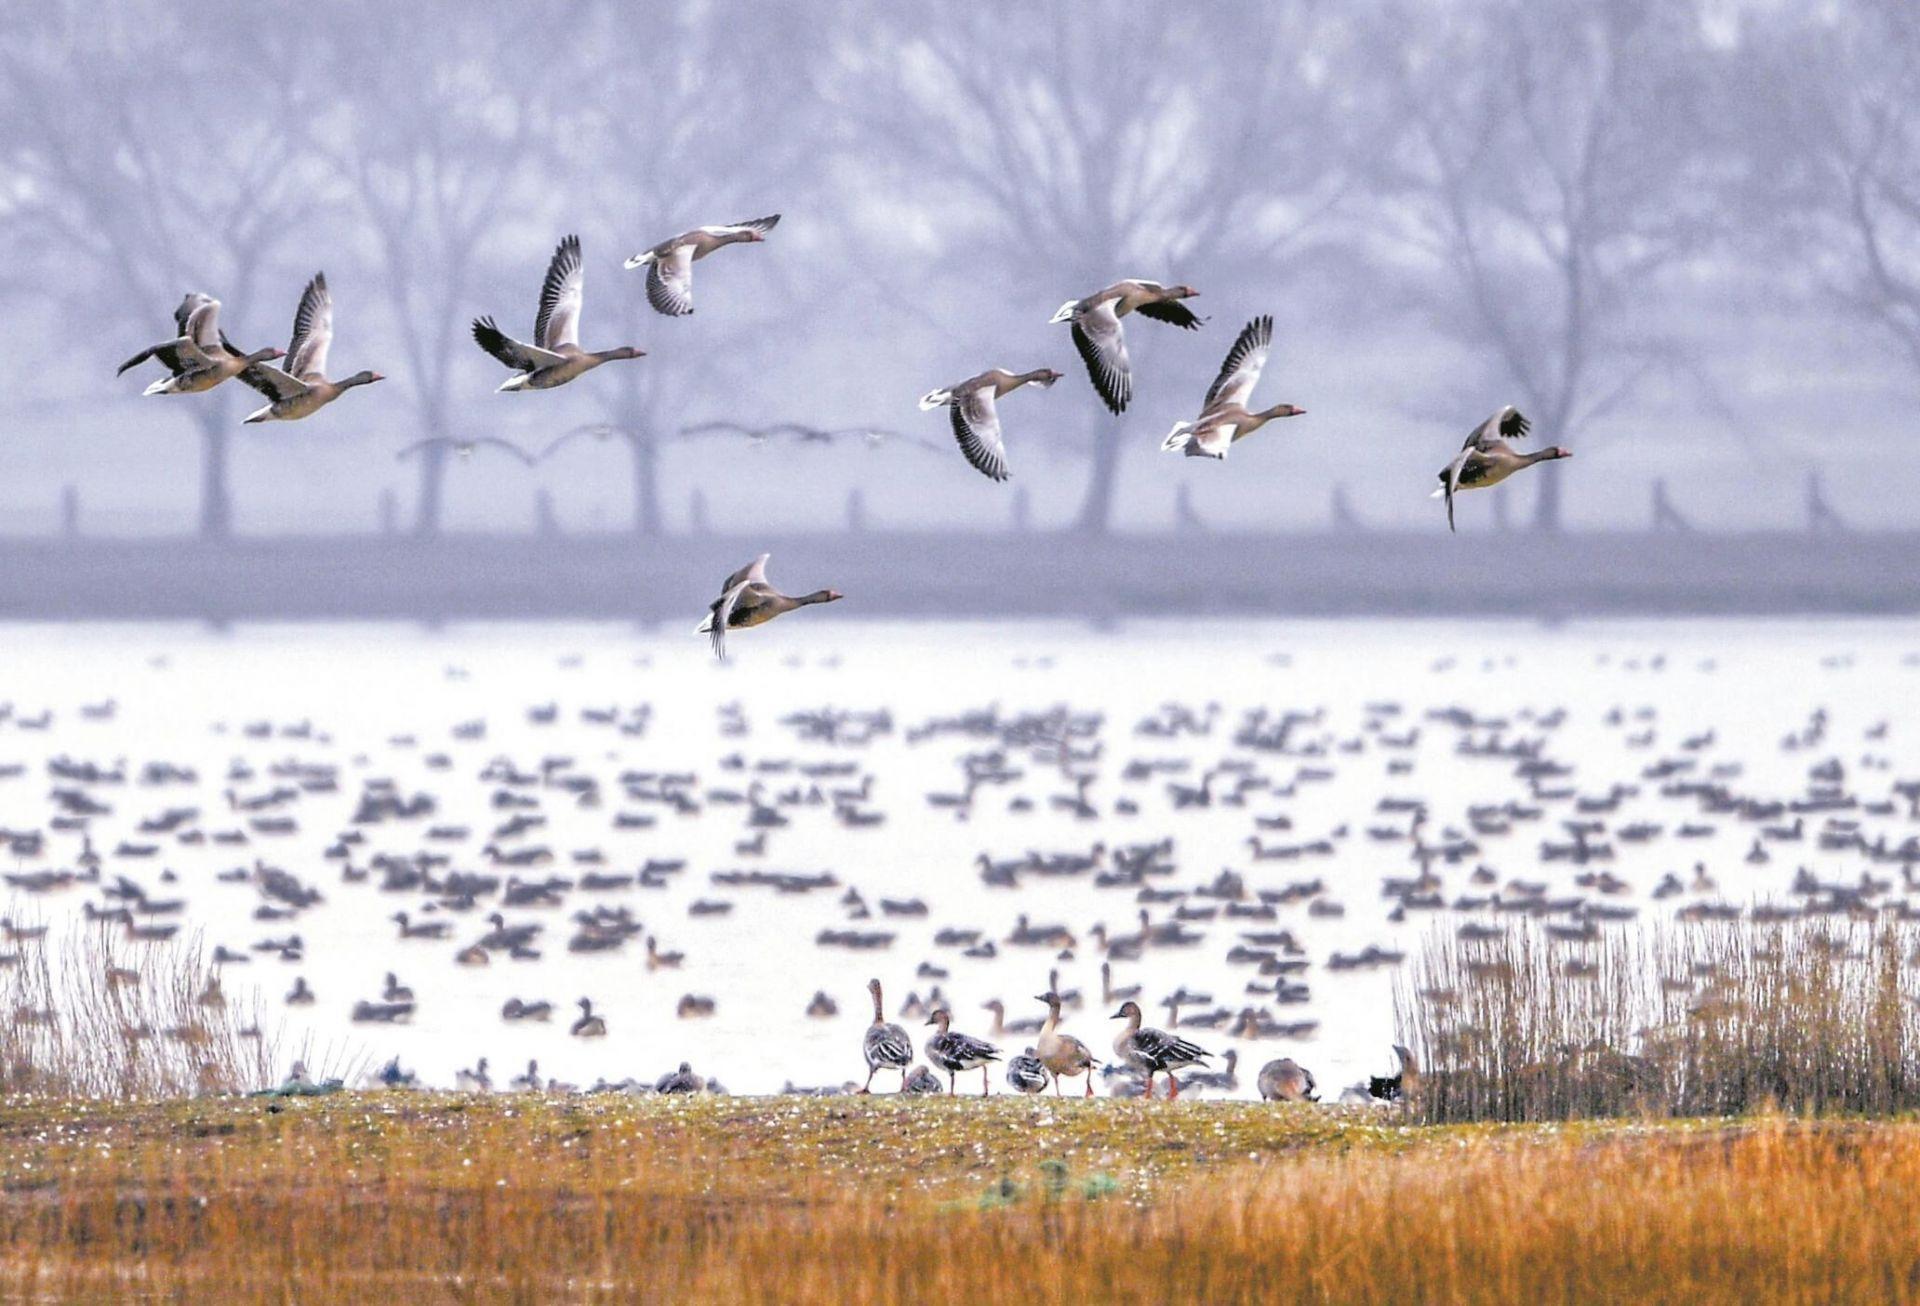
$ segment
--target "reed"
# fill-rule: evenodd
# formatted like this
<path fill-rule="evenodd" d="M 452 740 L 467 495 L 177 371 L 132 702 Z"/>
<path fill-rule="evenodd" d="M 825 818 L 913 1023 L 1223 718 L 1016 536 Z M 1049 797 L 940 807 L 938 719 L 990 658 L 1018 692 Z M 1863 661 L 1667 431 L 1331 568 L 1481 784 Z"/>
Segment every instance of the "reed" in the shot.
<path fill-rule="evenodd" d="M 1528 923 L 1482 939 L 1431 935 L 1396 993 L 1397 1024 L 1426 1072 L 1411 1105 L 1428 1122 L 1561 1120 L 1586 1117 L 1728 1115 L 1774 1106 L 1793 1112 L 1885 1114 L 1920 1109 L 1920 1020 L 1913 929 L 1900 924 L 1839 918 L 1768 923 L 1695 923 L 1649 931 L 1606 932 L 1596 940 L 1564 941 Z"/>
<path fill-rule="evenodd" d="M 74 921 L 65 934 L 26 942 L 0 977 L 0 999 L 9 1018 L 0 1023 L 0 1097 L 155 1099 L 247 1090 L 267 1084 L 275 1058 L 274 1038 L 260 1030 L 258 1003 L 252 995 L 227 994 L 197 939 L 135 942 L 105 924 Z"/>

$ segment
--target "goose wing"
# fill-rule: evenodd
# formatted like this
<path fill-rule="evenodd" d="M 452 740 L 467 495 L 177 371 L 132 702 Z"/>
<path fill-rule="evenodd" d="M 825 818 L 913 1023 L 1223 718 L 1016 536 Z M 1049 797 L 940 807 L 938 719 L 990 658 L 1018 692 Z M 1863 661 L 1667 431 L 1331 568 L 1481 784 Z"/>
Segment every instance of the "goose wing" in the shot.
<path fill-rule="evenodd" d="M 1161 300 L 1144 303 L 1135 311 L 1144 317 L 1190 330 L 1196 330 L 1201 324 L 1201 319 L 1179 300 Z"/>
<path fill-rule="evenodd" d="M 158 344 L 141 351 L 118 366 L 116 374 L 121 374 L 151 358 L 159 361 L 176 376 L 188 371 L 207 366 L 210 360 L 191 339 L 183 338 Z"/>
<path fill-rule="evenodd" d="M 321 377 L 325 374 L 333 331 L 333 310 L 331 297 L 323 272 L 318 272 L 308 283 L 297 306 L 290 343 L 286 352 L 284 371 L 294 378 Z"/>
<path fill-rule="evenodd" d="M 906 1066 L 912 1059 L 912 1043 L 906 1032 L 897 1025 L 891 1023 L 871 1025 L 863 1039 L 863 1049 L 870 1066 Z"/>
<path fill-rule="evenodd" d="M 742 231 L 752 231 L 763 236 L 775 227 L 780 220 L 780 213 L 736 223 L 704 227 L 701 230 L 711 235 L 730 235 Z"/>
<path fill-rule="evenodd" d="M 1092 384 L 1111 412 L 1117 415 L 1126 410 L 1131 394 L 1130 362 L 1122 325 L 1115 308 L 1116 301 L 1109 299 L 1074 317 L 1071 329 L 1074 343 L 1086 366 Z"/>
<path fill-rule="evenodd" d="M 273 402 L 295 398 L 308 392 L 308 384 L 272 363 L 261 362 L 251 364 L 241 371 L 239 379 Z"/>
<path fill-rule="evenodd" d="M 647 267 L 647 296 L 650 304 L 660 313 L 671 316 L 683 316 L 693 312 L 691 287 L 693 248 L 691 244 L 678 244 L 664 256 L 655 258 Z"/>
<path fill-rule="evenodd" d="M 1006 481 L 1010 476 L 1002 431 L 991 386 L 983 385 L 954 396 L 949 406 L 953 431 L 963 455 L 974 468 L 995 481 Z"/>
<path fill-rule="evenodd" d="M 1143 1027 L 1135 1037 L 1135 1048 L 1146 1058 L 1161 1067 L 1176 1064 L 1189 1064 L 1203 1060 L 1212 1055 L 1189 1041 L 1157 1029 Z"/>
<path fill-rule="evenodd" d="M 1497 439 L 1524 439 L 1531 430 L 1531 422 L 1513 406 L 1507 405 L 1489 417 L 1470 432 L 1462 448 L 1466 450 L 1478 449 L 1484 451 Z"/>
<path fill-rule="evenodd" d="M 485 351 L 510 368 L 525 372 L 531 372 L 565 361 L 561 355 L 512 339 L 499 330 L 491 316 L 474 319 L 472 330 L 474 339 Z"/>
<path fill-rule="evenodd" d="M 1209 408 L 1226 403 L 1245 405 L 1258 381 L 1269 353 L 1272 324 L 1271 316 L 1263 315 L 1252 320 L 1242 331 L 1229 351 L 1215 380 L 1206 395 L 1205 406 Z"/>
<path fill-rule="evenodd" d="M 578 346 L 578 323 L 583 300 L 584 272 L 578 235 L 567 235 L 556 247 L 542 287 L 536 319 L 536 345 L 548 351 L 558 351 L 568 345 Z"/>
<path fill-rule="evenodd" d="M 729 586 L 711 606 L 708 629 L 715 657 L 722 661 L 726 660 L 725 635 L 734 612 L 741 598 L 750 587 L 750 583 L 744 581 Z"/>
<path fill-rule="evenodd" d="M 190 339 L 206 355 L 223 345 L 218 319 L 221 302 L 201 292 L 191 292 L 175 310 L 175 320 L 181 336 Z"/>
<path fill-rule="evenodd" d="M 770 553 L 763 553 L 754 560 L 731 574 L 722 587 L 722 595 L 740 585 L 756 582 L 767 583 L 766 566 L 770 558 Z"/>

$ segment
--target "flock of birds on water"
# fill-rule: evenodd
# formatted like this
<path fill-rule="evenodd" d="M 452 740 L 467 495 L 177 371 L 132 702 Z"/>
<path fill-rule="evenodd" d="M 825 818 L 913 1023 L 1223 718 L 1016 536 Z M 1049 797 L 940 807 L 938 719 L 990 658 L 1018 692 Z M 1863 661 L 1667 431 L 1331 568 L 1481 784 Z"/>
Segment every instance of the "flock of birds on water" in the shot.
<path fill-rule="evenodd" d="M 146 388 L 148 395 L 195 394 L 236 379 L 258 391 L 267 402 L 244 419 L 246 423 L 305 419 L 356 388 L 386 379 L 367 369 L 335 382 L 326 375 L 333 335 L 333 299 L 323 271 L 308 281 L 297 305 L 288 347 L 242 350 L 220 329 L 221 302 L 204 292 L 189 292 L 174 311 L 175 336 L 140 351 L 120 366 L 121 373 L 152 360 L 168 372 Z M 477 345 L 513 373 L 498 389 L 503 392 L 543 391 L 567 385 L 606 363 L 641 359 L 646 351 L 630 345 L 590 351 L 579 343 L 585 269 L 579 237 L 569 234 L 556 246 L 541 287 L 531 343 L 505 334 L 490 315 L 474 319 L 471 330 Z M 1137 278 L 1122 280 L 1060 307 L 1050 323 L 1067 325 L 1097 396 L 1115 416 L 1124 413 L 1131 399 L 1134 378 L 1123 325 L 1129 315 L 1192 331 L 1204 323 L 1184 302 L 1199 294 L 1193 287 Z M 1233 445 L 1275 420 L 1304 415 L 1305 410 L 1289 403 L 1249 408 L 1271 350 L 1273 318 L 1260 314 L 1239 332 L 1193 418 L 1176 422 L 1161 445 L 1168 452 L 1224 461 Z M 922 410 L 946 408 L 957 447 L 972 467 L 998 483 L 1012 476 L 998 402 L 1027 385 L 1050 389 L 1063 375 L 1049 366 L 1023 371 L 994 367 L 921 397 Z M 646 268 L 645 289 L 650 306 L 669 318 L 693 313 L 693 264 L 730 245 L 764 242 L 781 218 L 776 214 L 743 222 L 692 228 L 625 260 L 625 269 Z M 1516 408 L 1507 405 L 1473 428 L 1458 453 L 1440 471 L 1433 497 L 1445 499 L 1450 530 L 1458 491 L 1493 487 L 1529 465 L 1571 456 L 1568 448 L 1553 446 L 1522 454 L 1510 442 L 1527 437 L 1531 424 Z M 767 581 L 764 554 L 729 577 L 698 630 L 711 635 L 715 655 L 724 658 L 727 631 L 752 628 L 796 609 L 843 597 L 830 587 L 800 596 L 785 595 Z M 429 439 L 412 443 L 398 455 L 403 459 L 437 446 L 467 457 L 481 447 L 499 447 L 530 466 L 539 459 L 509 440 L 489 436 L 481 440 Z M 839 433 L 789 424 L 804 439 L 833 439 Z"/>
<path fill-rule="evenodd" d="M 1570 981 L 1592 976 L 1581 949 L 1651 907 L 1685 919 L 1919 918 L 1920 779 L 1896 776 L 1884 720 L 1839 731 L 1824 708 L 1778 725 L 1778 746 L 1803 778 L 1782 792 L 1749 782 L 1714 730 L 1665 725 L 1652 705 L 1607 710 L 1603 748 L 1569 744 L 1567 707 L 1494 709 L 1441 681 L 1429 705 L 1374 700 L 1358 714 L 1169 702 L 1120 729 L 1089 710 L 977 708 L 904 725 L 889 710 L 831 707 L 787 712 L 770 748 L 737 702 L 718 707 L 718 773 L 629 765 L 621 750 L 650 753 L 651 705 L 579 707 L 576 730 L 555 701 L 526 707 L 528 731 L 552 730 L 575 750 L 516 756 L 491 743 L 484 717 L 454 723 L 443 741 L 390 736 L 387 755 L 469 791 L 452 795 L 380 773 L 312 721 L 215 723 L 239 750 L 220 774 L 168 759 L 95 761 L 63 752 L 46 758 L 45 819 L 29 825 L 28 766 L 0 764 L 4 880 L 15 895 L 82 895 L 83 918 L 138 944 L 173 938 L 198 893 L 246 907 L 262 937 L 217 940 L 204 1007 L 224 1004 L 219 973 L 273 962 L 292 971 L 285 1006 L 313 1007 L 300 919 L 337 899 L 358 921 L 391 920 L 381 982 L 352 999 L 353 1023 L 408 1025 L 444 982 L 421 983 L 417 967 L 504 968 L 537 984 L 543 954 L 560 948 L 618 996 L 517 993 L 498 1012 L 503 1028 L 600 1040 L 614 1024 L 663 1018 L 625 1008 L 681 968 L 690 948 L 728 948 L 705 924 L 822 895 L 841 919 L 811 940 L 825 964 L 919 952 L 882 970 L 913 990 L 890 1012 L 878 976 L 868 984 L 872 1021 L 846 1055 L 865 1075 L 786 1092 L 961 1091 L 960 1075 L 1000 1067 L 1009 1089 L 1131 1096 L 1241 1090 L 1237 1048 L 1215 1058 L 1219 1041 L 1286 1045 L 1253 1079 L 1263 1099 L 1314 1102 L 1322 1093 L 1298 1050 L 1316 1036 L 1315 984 L 1403 963 L 1392 937 L 1315 957 L 1313 930 L 1344 920 L 1354 891 L 1379 895 L 1387 927 L 1446 921 L 1463 938 L 1496 937 L 1514 921 L 1533 921 L 1564 953 Z M 923 897 L 900 897 L 859 841 L 900 815 L 909 822 L 986 820 L 999 839 L 1028 819 L 1097 826 L 1106 837 L 1052 849 L 981 850 L 972 864 L 980 889 L 952 895 L 953 866 L 916 876 Z M 861 754 L 877 746 L 939 749 L 950 787 L 890 796 Z M 660 852 L 701 819 L 738 821 L 731 854 L 695 888 L 687 860 Z M 962 1006 L 968 973 L 1010 954 L 1047 980 L 1029 995 Z M 1081 884 L 1091 918 L 1046 921 L 994 907 L 1033 885 Z M 1362 771 L 1378 794 L 1365 821 L 1315 825 L 1313 811 L 1342 770 Z M 1341 1089 L 1342 1102 L 1404 1102 L 1422 1073 L 1410 1050 L 1393 1048 L 1397 1065 Z M 795 829 L 844 831 L 845 865 L 785 870 L 779 845 Z M 1240 864 L 1204 870 L 1180 854 L 1181 832 L 1243 826 Z M 722 1091 L 686 1062 L 664 1076 L 601 1081 L 580 1091 Z M 793 1024 L 836 1020 L 847 994 L 821 989 L 786 1013 L 766 1012 L 768 1039 Z M 1416 777 L 1438 755 L 1451 777 L 1472 776 L 1473 801 L 1443 813 Z M 48 928 L 0 917 L 0 968 L 16 967 Z M 186 884 L 170 866 L 169 847 L 231 862 L 207 883 Z M 54 713 L 0 702 L 0 735 L 50 731 Z M 672 1019 L 697 1022 L 716 1013 L 716 996 L 688 991 L 672 1005 Z M 1116 1036 L 1066 1030 L 1097 997 Z M 484 1056 L 454 1077 L 461 1090 L 497 1087 Z M 1669 664 L 1661 655 L 1611 662 L 1614 671 L 1657 677 Z M 603 831 L 611 846 L 558 843 L 576 820 Z M 568 1090 L 530 1064 L 503 1087 Z M 418 1082 L 396 1057 L 374 1079 L 392 1087 Z M 1223 972 L 1240 987 L 1219 997 L 1188 982 Z M 128 1028 L 129 1039 L 191 1038 L 191 1029 Z M 58 1022 L 58 1011 L 16 1009 L 20 1028 Z M 83 705 L 85 721 L 113 722 L 118 703 Z M 1862 866 L 1857 876 L 1822 876 L 1821 859 Z M 298 1068 L 284 1092 L 324 1091 Z M 448 809 L 489 813 L 485 827 L 449 819 Z M 965 1010 L 992 1011 L 992 1026 L 966 1030 Z M 1733 839 L 1747 846 L 1738 868 L 1723 864 Z M 1073 986 L 1098 961 L 1099 988 Z M 1515 673 L 1489 658 L 1481 679 Z"/>

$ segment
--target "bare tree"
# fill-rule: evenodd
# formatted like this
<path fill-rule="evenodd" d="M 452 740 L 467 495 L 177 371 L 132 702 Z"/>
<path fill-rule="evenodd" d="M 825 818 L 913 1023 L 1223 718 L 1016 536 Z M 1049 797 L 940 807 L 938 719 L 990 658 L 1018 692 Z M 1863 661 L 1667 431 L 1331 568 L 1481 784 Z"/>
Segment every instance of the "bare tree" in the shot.
<path fill-rule="evenodd" d="M 1065 0 L 1018 6 L 979 4 L 949 7 L 934 24 L 915 8 L 874 0 L 859 9 L 823 81 L 855 133 L 850 149 L 892 163 L 901 194 L 882 197 L 888 213 L 908 202 L 984 284 L 1030 279 L 1056 303 L 1129 275 L 1184 279 L 1195 262 L 1256 264 L 1272 277 L 1341 192 L 1340 142 L 1352 96 L 1336 69 L 1341 45 L 1328 8 L 1308 0 L 1229 4 L 1087 8 Z M 1077 525 L 1089 533 L 1109 529 L 1119 467 L 1129 439 L 1123 425 L 1089 404 L 1091 470 Z"/>
<path fill-rule="evenodd" d="M 228 28 L 210 11 L 136 1 L 108 8 L 49 4 L 18 11 L 0 27 L 0 113 L 9 125 L 1 146 L 10 183 L 0 200 L 0 222 L 14 247 L 40 250 L 59 276 L 43 279 L 42 292 L 78 300 L 65 305 L 71 317 L 113 323 L 120 356 L 167 335 L 171 310 L 187 290 L 205 290 L 224 302 L 223 325 L 245 347 L 259 347 L 268 322 L 280 329 L 282 304 L 259 305 L 255 294 L 271 259 L 310 217 L 311 162 L 302 151 L 298 122 L 307 110 L 288 53 L 246 27 Z M 234 521 L 228 468 L 235 388 L 230 385 L 176 404 L 193 414 L 201 444 L 198 530 L 209 538 L 229 535 Z M 211 57 L 215 27 L 240 45 L 241 59 Z M 169 51 L 164 62 L 151 57 L 157 47 Z"/>
<path fill-rule="evenodd" d="M 454 388 L 456 364 L 471 348 L 467 332 L 487 238 L 511 219 L 542 210 L 534 184 L 553 149 L 552 106 L 573 90 L 560 76 L 572 9 L 549 12 L 540 24 L 457 20 L 431 7 L 364 1 L 343 16 L 339 10 L 313 55 L 326 59 L 329 79 L 354 91 L 333 110 L 310 121 L 312 137 L 373 243 L 373 257 L 389 307 L 421 439 L 451 438 L 461 402 Z M 435 444 L 420 460 L 413 530 L 429 537 L 441 530 L 447 444 Z"/>
<path fill-rule="evenodd" d="M 794 94 L 809 49 L 819 42 L 819 26 L 806 15 L 769 6 L 741 25 L 724 6 L 689 3 L 654 16 L 640 42 L 629 39 L 625 14 L 605 8 L 583 33 L 576 78 L 581 90 L 568 134 L 576 174 L 590 180 L 608 239 L 626 242 L 605 251 L 625 256 L 692 226 L 749 219 L 781 208 L 812 154 L 813 128 L 805 97 Z M 621 340 L 659 340 L 646 363 L 619 371 L 594 390 L 608 420 L 599 432 L 622 439 L 630 453 L 633 484 L 632 531 L 653 536 L 662 529 L 659 460 L 665 414 L 683 410 L 694 388 L 713 379 L 714 365 L 695 367 L 674 351 L 697 327 L 655 314 L 644 297 L 641 272 L 612 271 L 598 278 L 597 309 Z M 751 339 L 756 312 L 730 315 L 729 335 Z M 791 225 L 777 236 L 784 245 Z"/>
<path fill-rule="evenodd" d="M 1381 72 L 1393 115 L 1406 124 L 1396 148 L 1381 155 L 1377 167 L 1379 228 L 1418 256 L 1411 272 L 1436 323 L 1484 360 L 1484 380 L 1514 389 L 1544 440 L 1570 442 L 1664 369 L 1691 367 L 1684 342 L 1663 330 L 1659 292 L 1663 275 L 1706 248 L 1716 232 L 1711 174 L 1721 154 L 1710 146 L 1711 62 L 1696 0 L 1476 0 L 1453 11 L 1445 24 L 1414 21 L 1424 9 L 1391 3 L 1373 46 L 1389 57 Z M 1561 477 L 1539 477 L 1534 525 L 1551 530 L 1561 525 Z M 1462 415 L 1463 424 L 1502 400 L 1497 393 Z"/>
<path fill-rule="evenodd" d="M 1756 229 L 1772 239 L 1767 252 L 1794 256 L 1780 261 L 1783 271 L 1802 273 L 1802 285 L 1835 299 L 1846 311 L 1879 329 L 1915 368 L 1920 368 L 1920 12 L 1901 0 L 1861 0 L 1853 5 L 1786 8 L 1755 17 L 1746 28 L 1751 78 L 1772 92 L 1753 101 L 1750 208 Z"/>

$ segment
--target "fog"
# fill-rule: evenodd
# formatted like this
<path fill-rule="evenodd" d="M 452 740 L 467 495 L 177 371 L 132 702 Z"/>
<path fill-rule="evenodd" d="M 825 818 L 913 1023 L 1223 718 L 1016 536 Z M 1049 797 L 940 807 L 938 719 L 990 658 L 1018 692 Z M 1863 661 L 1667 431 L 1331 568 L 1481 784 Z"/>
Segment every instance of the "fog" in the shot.
<path fill-rule="evenodd" d="M 1432 479 L 1475 422 L 1509 402 L 1579 457 L 1498 492 L 1499 518 L 1515 530 L 1644 528 L 1655 481 L 1700 529 L 1801 529 L 1814 473 L 1825 505 L 1856 528 L 1912 529 L 1920 480 L 1909 415 L 1920 374 L 1920 15 L 1902 1 L 1511 0 L 1218 3 L 1195 7 L 985 3 L 928 11 L 883 0 L 535 6 L 514 23 L 451 0 L 266 8 L 54 1 L 0 16 L 0 433 L 0 533 L 128 535 L 489 531 L 635 532 L 837 530 L 853 510 L 876 529 L 1164 531 L 1182 517 L 1227 529 L 1315 530 L 1346 514 L 1379 528 L 1439 530 Z M 149 398 L 118 362 L 169 334 L 172 308 L 191 289 L 213 294 L 239 346 L 283 345 L 302 285 L 324 268 L 336 302 L 333 374 L 373 368 L 389 379 L 300 422 L 241 427 L 250 390 Z M 587 273 L 582 343 L 648 351 L 551 393 L 495 394 L 502 370 L 468 336 L 479 314 L 526 338 L 549 254 L 567 232 L 582 236 Z M 1134 405 L 1117 420 L 1101 407 L 1054 308 L 1126 275 L 1193 284 L 1205 326 L 1188 333 L 1134 320 Z M 1306 408 L 1216 463 L 1160 453 L 1169 424 L 1192 414 L 1240 324 L 1263 312 L 1277 325 L 1262 395 Z M 1061 384 L 1005 404 L 1012 484 L 978 476 L 917 396 L 992 366 L 1060 369 Z M 623 259 L 679 230 L 782 213 L 769 239 L 701 263 L 692 317 L 657 315 Z M 534 451 L 581 427 L 584 433 L 533 469 L 499 457 L 395 456 L 420 438 L 506 438 Z M 821 444 L 683 431 L 714 420 L 898 432 Z M 1497 509 L 1483 502 L 1462 530 L 1488 529 Z"/>

